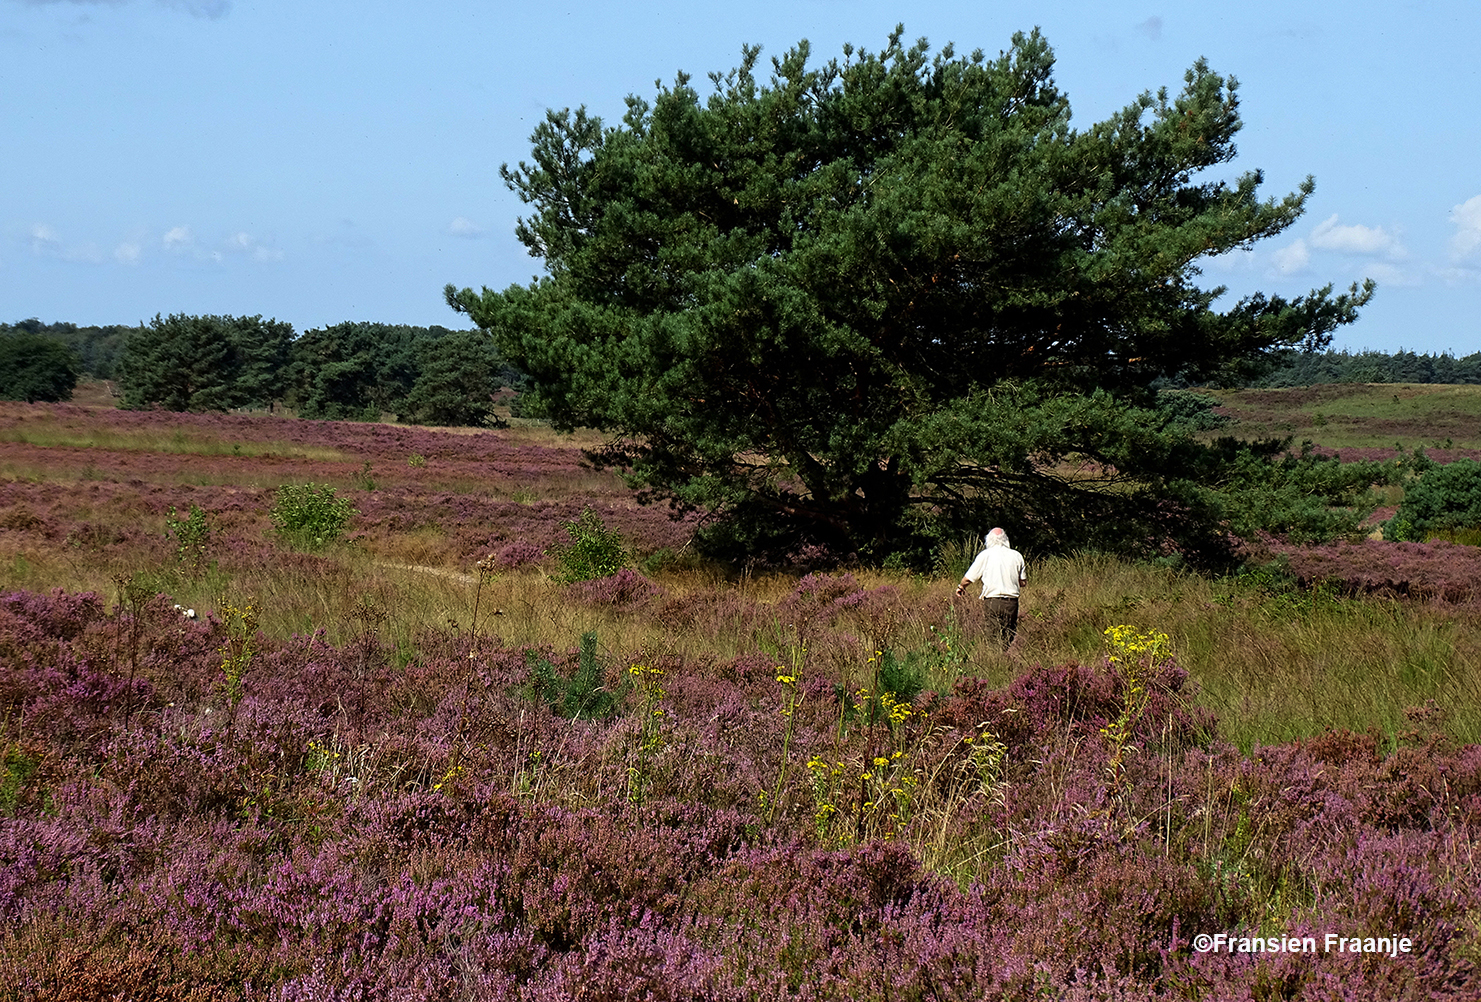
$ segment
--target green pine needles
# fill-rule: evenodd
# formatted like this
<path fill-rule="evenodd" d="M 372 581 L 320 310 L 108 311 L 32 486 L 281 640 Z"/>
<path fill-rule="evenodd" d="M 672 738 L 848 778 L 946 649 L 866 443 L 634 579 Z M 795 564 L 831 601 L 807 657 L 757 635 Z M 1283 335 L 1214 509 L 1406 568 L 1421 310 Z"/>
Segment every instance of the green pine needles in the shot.
<path fill-rule="evenodd" d="M 605 685 L 604 671 L 597 654 L 597 634 L 593 631 L 581 635 L 576 669 L 567 677 L 550 659 L 530 653 L 527 658 L 531 681 L 538 694 L 556 715 L 566 719 L 599 719 L 612 716 L 617 710 L 619 694 Z"/>
<path fill-rule="evenodd" d="M 551 111 L 534 131 L 530 159 L 500 173 L 530 209 L 514 231 L 549 272 L 536 283 L 499 290 L 445 289 L 447 302 L 489 334 L 500 356 L 531 376 L 529 399 L 558 429 L 597 428 L 611 436 L 595 457 L 677 508 L 709 512 L 698 545 L 732 559 L 825 550 L 892 565 L 927 565 L 938 544 L 978 525 L 1000 524 L 1048 551 L 1217 551 L 1223 507 L 1209 492 L 1228 479 L 1239 458 L 1204 446 L 1193 433 L 1216 419 L 1199 400 L 1157 401 L 1163 379 L 1208 382 L 1282 363 L 1295 348 L 1319 349 L 1369 301 L 1372 283 L 1290 297 L 1255 294 L 1228 304 L 1201 282 L 1200 262 L 1278 236 L 1301 217 L 1313 182 L 1273 198 L 1262 195 L 1260 170 L 1231 173 L 1241 112 L 1234 80 L 1197 61 L 1175 92 L 1150 90 L 1099 123 L 1075 127 L 1068 98 L 1054 83 L 1054 52 L 1040 33 L 1019 34 L 998 57 L 906 43 L 899 27 L 879 53 L 847 46 L 841 58 L 818 61 L 804 42 L 765 65 L 757 46 L 744 46 L 739 66 L 698 87 L 684 73 L 649 97 L 631 96 L 622 121 L 602 121 L 583 110 Z"/>
<path fill-rule="evenodd" d="M 1405 486 L 1402 504 L 1396 514 L 1385 526 L 1385 537 L 1394 540 L 1424 541 L 1434 535 L 1465 536 L 1473 539 L 1476 530 L 1481 530 L 1481 462 L 1463 458 L 1443 465 L 1426 461 L 1424 471 L 1419 478 Z"/>
<path fill-rule="evenodd" d="M 711 514 L 697 542 L 710 552 L 739 559 L 817 550 L 898 566 L 926 566 L 939 543 L 977 526 L 999 524 L 1048 550 L 1217 551 L 1223 512 L 1215 491 L 1239 460 L 1194 437 L 1214 417 L 1195 399 L 1159 411 L 1155 389 L 1165 378 L 1200 384 L 1282 363 L 1295 348 L 1319 349 L 1370 300 L 1372 283 L 1289 298 L 1257 293 L 1228 304 L 1201 281 L 1201 261 L 1278 236 L 1300 218 L 1314 183 L 1267 198 L 1259 171 L 1230 172 L 1241 122 L 1235 81 L 1195 62 L 1176 92 L 1149 90 L 1103 121 L 1079 128 L 1054 77 L 1054 53 L 1039 32 L 1017 35 L 998 57 L 905 43 L 902 26 L 878 53 L 847 47 L 840 59 L 816 60 L 805 42 L 764 64 L 758 47 L 744 47 L 740 65 L 696 87 L 684 73 L 649 97 L 630 96 L 621 122 L 603 122 L 582 109 L 551 111 L 533 132 L 531 158 L 500 173 L 529 209 L 515 232 L 548 271 L 537 283 L 498 290 L 446 287 L 448 305 L 474 319 L 502 356 L 531 377 L 529 399 L 559 431 L 593 427 L 611 436 L 595 456 L 656 498 Z"/>

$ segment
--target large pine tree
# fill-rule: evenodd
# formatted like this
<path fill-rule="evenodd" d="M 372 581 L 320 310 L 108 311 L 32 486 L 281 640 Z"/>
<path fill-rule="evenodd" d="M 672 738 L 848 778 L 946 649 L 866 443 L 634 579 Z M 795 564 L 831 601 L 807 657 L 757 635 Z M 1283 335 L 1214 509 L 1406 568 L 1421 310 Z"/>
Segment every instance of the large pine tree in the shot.
<path fill-rule="evenodd" d="M 815 543 L 882 556 L 916 550 L 945 529 L 996 521 L 1071 545 L 1113 536 L 1153 547 L 1199 535 L 1219 513 L 1201 488 L 1229 464 L 1156 416 L 1149 384 L 1164 374 L 1194 380 L 1320 346 L 1370 298 L 1372 284 L 1332 297 L 1330 287 L 1292 300 L 1258 294 L 1216 309 L 1222 289 L 1200 286 L 1198 261 L 1277 235 L 1299 217 L 1313 183 L 1280 199 L 1261 199 L 1258 171 L 1223 180 L 1240 123 L 1234 82 L 1197 63 L 1177 96 L 1143 94 L 1112 118 L 1079 132 L 1052 77 L 1053 53 L 1038 32 L 1019 36 L 996 60 L 902 44 L 899 28 L 879 54 L 844 48 L 844 58 L 811 68 L 806 42 L 774 61 L 770 80 L 758 81 L 756 47 L 703 98 L 682 74 L 650 102 L 631 96 L 622 124 L 609 127 L 583 110 L 551 112 L 533 135 L 533 162 L 501 174 L 532 210 L 516 232 L 548 274 L 533 284 L 499 291 L 446 288 L 448 302 L 492 334 L 502 354 L 532 377 L 539 403 L 558 426 L 603 428 L 613 436 L 603 456 L 659 497 L 721 513 L 732 542 Z"/>

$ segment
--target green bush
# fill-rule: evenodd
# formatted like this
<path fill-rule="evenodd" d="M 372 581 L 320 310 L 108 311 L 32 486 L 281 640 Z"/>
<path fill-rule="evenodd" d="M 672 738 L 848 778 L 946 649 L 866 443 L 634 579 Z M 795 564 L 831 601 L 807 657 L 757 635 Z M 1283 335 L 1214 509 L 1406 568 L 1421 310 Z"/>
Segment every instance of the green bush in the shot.
<path fill-rule="evenodd" d="M 177 518 L 177 509 L 172 506 L 166 519 L 167 537 L 174 538 L 177 561 L 186 567 L 192 575 L 198 576 L 205 570 L 212 534 L 212 530 L 205 511 L 193 503 L 186 518 Z"/>
<path fill-rule="evenodd" d="M 283 485 L 278 488 L 275 501 L 270 517 L 279 536 L 293 545 L 307 549 L 317 549 L 330 544 L 341 538 L 349 522 L 358 512 L 348 499 L 338 498 L 332 486 L 311 484 Z"/>
<path fill-rule="evenodd" d="M 1393 482 L 1398 475 L 1394 462 L 1365 461 L 1344 463 L 1335 456 L 1317 455 L 1308 441 L 1297 454 L 1274 459 L 1268 454 L 1286 444 L 1270 440 L 1254 443 L 1239 443 L 1223 439 L 1214 447 L 1234 450 L 1226 480 L 1209 496 L 1235 535 L 1250 539 L 1260 531 L 1287 537 L 1295 542 L 1318 542 L 1361 533 L 1363 521 L 1379 502 L 1372 486 Z"/>
<path fill-rule="evenodd" d="M 573 541 L 570 545 L 553 548 L 552 552 L 562 567 L 562 573 L 556 576 L 562 582 L 571 583 L 607 577 L 627 566 L 629 558 L 618 531 L 608 529 L 600 517 L 590 508 L 586 508 L 579 518 L 566 524 L 564 528 Z"/>
<path fill-rule="evenodd" d="M 1231 421 L 1228 416 L 1216 413 L 1215 408 L 1221 405 L 1220 400 L 1206 393 L 1186 390 L 1163 390 L 1157 394 L 1155 406 L 1167 426 L 1176 426 L 1191 432 L 1214 430 L 1228 425 Z"/>
<path fill-rule="evenodd" d="M 1447 464 L 1430 465 L 1417 480 L 1406 486 L 1402 503 L 1395 515 L 1385 526 L 1385 537 L 1389 539 L 1421 541 L 1436 533 L 1452 534 L 1457 531 L 1481 527 L 1481 461 L 1461 459 Z"/>

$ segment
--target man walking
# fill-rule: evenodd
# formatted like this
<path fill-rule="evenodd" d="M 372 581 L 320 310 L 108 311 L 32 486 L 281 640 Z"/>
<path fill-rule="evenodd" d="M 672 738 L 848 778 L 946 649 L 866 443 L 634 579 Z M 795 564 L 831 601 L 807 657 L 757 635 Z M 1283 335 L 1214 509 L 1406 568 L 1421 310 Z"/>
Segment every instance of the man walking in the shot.
<path fill-rule="evenodd" d="M 1025 563 L 1020 553 L 1010 547 L 1008 537 L 1003 529 L 994 527 L 985 538 L 984 547 L 974 560 L 956 589 L 956 596 L 962 596 L 973 582 L 981 581 L 981 598 L 985 601 L 987 618 L 990 631 L 995 631 L 1003 649 L 1007 649 L 1016 635 L 1020 589 L 1026 582 Z"/>

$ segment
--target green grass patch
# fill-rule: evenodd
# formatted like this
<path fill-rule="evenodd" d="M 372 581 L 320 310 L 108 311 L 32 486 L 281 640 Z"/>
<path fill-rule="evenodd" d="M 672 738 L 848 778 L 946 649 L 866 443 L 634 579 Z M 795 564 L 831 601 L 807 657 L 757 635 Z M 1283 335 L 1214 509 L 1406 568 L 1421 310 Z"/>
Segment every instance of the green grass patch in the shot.
<path fill-rule="evenodd" d="M 227 456 L 250 458 L 292 458 L 319 461 L 343 461 L 351 458 L 336 449 L 283 442 L 253 442 L 231 441 L 177 430 L 172 432 L 97 428 L 75 428 L 53 422 L 32 421 L 23 426 L 0 427 L 0 442 L 22 444 L 43 448 L 87 448 L 103 450 L 220 457 Z"/>
<path fill-rule="evenodd" d="M 1325 384 L 1306 388 L 1220 391 L 1217 395 L 1235 423 L 1208 434 L 1230 434 L 1249 439 L 1293 435 L 1299 441 L 1306 438 L 1331 448 L 1391 448 L 1397 444 L 1411 450 L 1415 447 L 1481 449 L 1481 386 L 1432 384 Z"/>

